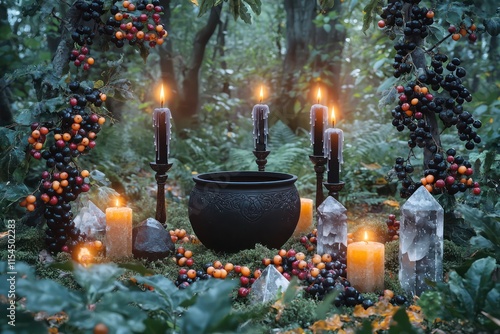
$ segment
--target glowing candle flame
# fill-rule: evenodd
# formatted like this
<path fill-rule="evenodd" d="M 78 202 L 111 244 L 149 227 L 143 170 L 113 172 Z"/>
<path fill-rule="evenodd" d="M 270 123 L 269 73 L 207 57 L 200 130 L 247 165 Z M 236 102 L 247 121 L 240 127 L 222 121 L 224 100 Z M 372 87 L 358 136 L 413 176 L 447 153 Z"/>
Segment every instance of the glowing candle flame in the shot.
<path fill-rule="evenodd" d="M 83 264 L 84 265 L 90 263 L 92 259 L 92 257 L 91 253 L 88 248 L 84 247 L 81 247 L 78 253 L 77 259 L 79 263 Z"/>
<path fill-rule="evenodd" d="M 335 114 L 334 107 L 332 105 L 331 110 L 331 115 L 332 125 L 334 128 L 336 119 Z"/>
<path fill-rule="evenodd" d="M 115 201 L 115 205 L 117 208 L 120 204 L 118 199 L 116 199 Z"/>
<path fill-rule="evenodd" d="M 321 91 L 319 87 L 318 86 L 317 99 L 319 105 L 321 98 Z"/>
<path fill-rule="evenodd" d="M 364 231 L 364 240 L 367 241 L 368 241 L 368 235 L 367 231 Z"/>
<path fill-rule="evenodd" d="M 259 93 L 260 100 L 260 104 L 262 102 L 263 98 L 263 86 L 261 86 L 260 89 L 260 95 Z"/>
<path fill-rule="evenodd" d="M 163 107 L 163 106 L 165 98 L 164 89 L 163 84 L 161 85 L 160 96 L 160 103 L 162 109 Z"/>

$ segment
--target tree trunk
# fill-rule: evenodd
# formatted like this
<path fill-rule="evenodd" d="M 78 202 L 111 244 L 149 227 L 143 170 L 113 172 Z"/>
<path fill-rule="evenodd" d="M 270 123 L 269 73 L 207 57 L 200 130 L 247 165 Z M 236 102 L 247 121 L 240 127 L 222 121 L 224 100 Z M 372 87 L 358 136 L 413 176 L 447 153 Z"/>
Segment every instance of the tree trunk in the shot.
<path fill-rule="evenodd" d="M 0 64 L 0 126 L 5 126 L 9 125 L 13 123 L 13 117 L 10 102 L 9 94 L 9 90 L 3 78 L 7 70 L 9 65 L 4 63 L 5 64 Z M 8 29 L 10 32 L 10 26 L 8 21 L 7 6 L 0 6 L 0 26 L 1 30 Z M 5 44 L 9 44 L 11 41 L 4 41 Z"/>
<path fill-rule="evenodd" d="M 213 57 L 214 62 L 217 57 L 221 59 L 220 63 L 221 69 L 225 71 L 227 68 L 227 63 L 224 58 L 225 52 L 225 37 L 227 33 L 227 29 L 229 21 L 229 15 L 226 15 L 225 21 L 220 20 L 219 23 L 217 35 L 217 44 L 214 50 Z M 221 91 L 229 96 L 230 96 L 230 92 L 229 87 L 230 86 L 227 73 L 224 76 L 224 80 L 222 84 L 222 88 Z"/>

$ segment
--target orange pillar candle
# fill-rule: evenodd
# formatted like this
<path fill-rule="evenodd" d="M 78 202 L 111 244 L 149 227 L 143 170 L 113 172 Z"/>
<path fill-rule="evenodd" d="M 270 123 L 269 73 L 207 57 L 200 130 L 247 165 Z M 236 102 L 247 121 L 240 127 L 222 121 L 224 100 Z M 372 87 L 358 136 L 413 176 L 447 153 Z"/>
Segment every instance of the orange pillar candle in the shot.
<path fill-rule="evenodd" d="M 118 258 L 121 257 L 132 256 L 132 209 L 127 207 L 118 207 L 118 202 L 116 207 L 111 207 L 106 209 L 106 256 Z"/>
<path fill-rule="evenodd" d="M 347 279 L 360 293 L 373 292 L 384 289 L 384 270 L 385 248 L 383 243 L 367 241 L 367 232 L 365 232 L 365 241 L 350 243 L 347 247 Z"/>
<path fill-rule="evenodd" d="M 313 224 L 313 200 L 305 198 L 300 198 L 301 206 L 300 214 L 298 222 L 295 230 L 293 235 L 296 236 L 307 233 L 311 232 Z"/>

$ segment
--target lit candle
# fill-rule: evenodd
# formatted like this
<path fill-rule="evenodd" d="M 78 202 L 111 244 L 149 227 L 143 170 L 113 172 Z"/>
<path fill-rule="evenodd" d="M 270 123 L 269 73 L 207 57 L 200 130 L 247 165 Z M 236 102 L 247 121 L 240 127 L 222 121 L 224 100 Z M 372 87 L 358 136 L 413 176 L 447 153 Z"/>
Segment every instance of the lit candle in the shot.
<path fill-rule="evenodd" d="M 300 198 L 301 206 L 299 219 L 295 230 L 293 235 L 296 236 L 301 235 L 305 233 L 309 233 L 311 231 L 313 224 L 313 200 L 305 198 Z"/>
<path fill-rule="evenodd" d="M 340 179 L 340 165 L 343 164 L 343 132 L 340 128 L 335 128 L 335 117 L 333 107 L 332 110 L 332 128 L 325 129 L 324 136 L 324 148 L 324 157 L 328 158 L 327 169 L 327 183 L 339 183 Z"/>
<path fill-rule="evenodd" d="M 384 289 L 384 264 L 385 248 L 382 243 L 368 241 L 368 236 L 365 230 L 365 241 L 350 243 L 347 247 L 347 279 L 358 291 L 362 293 L 379 291 Z"/>
<path fill-rule="evenodd" d="M 132 255 L 132 209 L 127 207 L 119 207 L 119 203 L 117 199 L 116 203 L 116 207 L 111 207 L 106 209 L 106 257 L 123 257 Z"/>
<path fill-rule="evenodd" d="M 263 89 L 261 85 L 260 92 L 260 102 L 253 107 L 252 113 L 253 125 L 254 125 L 253 129 L 254 147 L 256 151 L 266 151 L 267 140 L 268 132 L 268 120 L 269 108 L 266 104 L 262 104 L 263 96 Z"/>
<path fill-rule="evenodd" d="M 92 260 L 92 255 L 90 251 L 87 247 L 82 247 L 78 249 L 77 261 L 80 263 L 84 266 L 87 266 Z"/>
<path fill-rule="evenodd" d="M 153 115 L 153 125 L 155 129 L 155 140 L 156 162 L 158 164 L 168 164 L 169 145 L 171 134 L 171 122 L 170 124 L 171 114 L 169 108 L 163 108 L 164 98 L 164 90 L 162 84 L 160 95 L 160 108 L 155 108 Z"/>
<path fill-rule="evenodd" d="M 312 106 L 310 110 L 310 120 L 311 130 L 310 135 L 311 139 L 311 143 L 313 146 L 313 155 L 318 156 L 323 156 L 323 134 L 324 130 L 327 126 L 328 118 L 328 111 L 326 107 L 320 104 L 321 97 L 321 93 L 320 88 L 318 88 L 317 99 L 317 103 Z"/>

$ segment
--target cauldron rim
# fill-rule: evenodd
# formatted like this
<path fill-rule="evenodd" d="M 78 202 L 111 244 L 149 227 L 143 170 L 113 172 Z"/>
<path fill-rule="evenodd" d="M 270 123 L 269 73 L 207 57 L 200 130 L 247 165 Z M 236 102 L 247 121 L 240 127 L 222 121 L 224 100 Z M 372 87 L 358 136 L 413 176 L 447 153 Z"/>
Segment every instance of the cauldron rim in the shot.
<path fill-rule="evenodd" d="M 268 186 L 275 185 L 279 186 L 282 185 L 294 184 L 298 179 L 296 175 L 278 172 L 256 171 L 220 171 L 218 172 L 213 172 L 203 173 L 193 176 L 193 181 L 197 184 L 203 185 L 204 184 L 214 184 L 230 186 L 249 186 L 264 185 Z"/>

